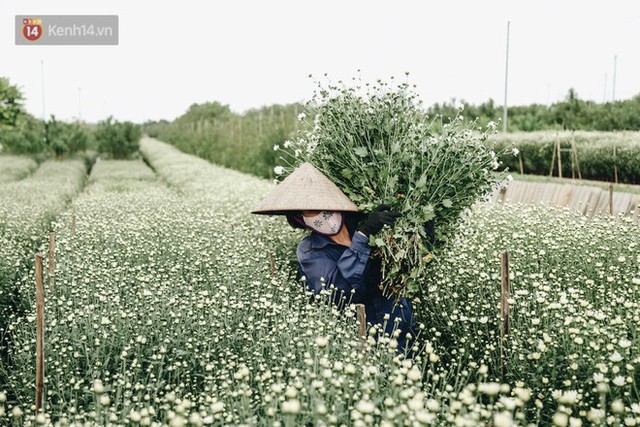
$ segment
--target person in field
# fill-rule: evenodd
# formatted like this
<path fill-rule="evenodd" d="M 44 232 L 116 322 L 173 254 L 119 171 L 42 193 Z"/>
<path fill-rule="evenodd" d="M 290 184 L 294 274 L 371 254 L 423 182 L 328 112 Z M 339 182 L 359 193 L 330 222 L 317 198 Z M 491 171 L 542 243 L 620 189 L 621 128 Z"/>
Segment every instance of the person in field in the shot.
<path fill-rule="evenodd" d="M 364 303 L 367 323 L 383 325 L 386 332 L 396 340 L 398 351 L 403 352 L 407 346 L 407 336 L 415 336 L 415 322 L 411 306 L 405 297 L 396 302 L 393 297 L 386 297 L 380 288 L 381 275 L 379 259 L 372 255 L 369 239 L 386 226 L 392 227 L 401 214 L 391 210 L 388 205 L 381 205 L 368 215 L 363 214 L 336 185 L 310 163 L 304 163 L 274 189 L 252 212 L 256 214 L 286 215 L 288 223 L 295 228 L 309 229 L 311 233 L 302 239 L 297 249 L 299 272 L 305 279 L 306 286 L 317 295 L 324 288 L 328 290 L 332 284 L 335 288 L 334 302 L 341 308 L 350 303 Z M 432 223 L 428 234 L 433 235 Z"/>

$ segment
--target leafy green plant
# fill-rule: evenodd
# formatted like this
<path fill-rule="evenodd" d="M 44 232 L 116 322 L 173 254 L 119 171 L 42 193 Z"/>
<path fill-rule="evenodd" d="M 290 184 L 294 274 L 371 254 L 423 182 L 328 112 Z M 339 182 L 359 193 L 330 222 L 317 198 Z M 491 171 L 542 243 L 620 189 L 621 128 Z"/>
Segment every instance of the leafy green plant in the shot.
<path fill-rule="evenodd" d="M 578 168 L 582 178 L 586 179 L 613 182 L 616 174 L 619 182 L 630 184 L 640 184 L 640 162 L 636 159 L 640 158 L 640 132 L 631 132 L 539 131 L 541 132 L 518 132 L 494 135 L 491 139 L 495 146 L 502 149 L 513 146 L 518 149 L 518 156 L 513 156 L 506 150 L 500 151 L 500 160 L 513 171 L 520 171 L 520 159 L 525 174 L 546 175 L 551 171 L 554 176 L 558 176 L 557 151 L 555 147 L 556 140 L 561 146 L 562 177 L 578 177 Z M 572 161 L 571 154 L 572 141 L 575 148 L 576 160 Z M 556 156 L 552 169 L 552 160 Z"/>
<path fill-rule="evenodd" d="M 98 123 L 95 134 L 98 145 L 98 150 L 111 156 L 115 159 L 125 159 L 129 158 L 139 150 L 139 143 L 142 133 L 139 126 L 129 121 L 121 122 L 115 120 L 110 116 L 105 120 Z"/>
<path fill-rule="evenodd" d="M 297 117 L 302 108 L 299 104 L 277 105 L 248 110 L 242 114 L 233 113 L 228 106 L 214 102 L 192 105 L 187 112 L 172 122 L 162 121 L 145 123 L 143 127 L 147 134 L 174 145 L 184 152 L 196 155 L 217 164 L 266 178 L 273 178 L 273 168 L 276 164 L 278 154 L 272 147 L 279 145 L 293 135 L 299 124 Z"/>
<path fill-rule="evenodd" d="M 282 160 L 287 166 L 278 168 L 285 176 L 307 160 L 328 176 L 362 210 L 366 212 L 384 202 L 403 214 L 393 229 L 385 229 L 370 242 L 383 260 L 383 288 L 399 297 L 407 291 L 414 296 L 425 291 L 420 280 L 420 272 L 431 259 L 435 249 L 425 240 L 424 223 L 435 218 L 438 239 L 443 243 L 453 235 L 458 216 L 482 196 L 488 194 L 502 175 L 490 173 L 499 167 L 496 154 L 484 144 L 495 128 L 495 122 L 483 131 L 471 123 L 464 123 L 460 115 L 447 123 L 441 123 L 439 117 L 429 118 L 408 82 L 392 86 L 379 80 L 376 84 L 352 87 L 318 84 L 318 89 L 307 105 L 314 110 L 313 124 L 301 129 L 297 139 L 284 143 Z"/>

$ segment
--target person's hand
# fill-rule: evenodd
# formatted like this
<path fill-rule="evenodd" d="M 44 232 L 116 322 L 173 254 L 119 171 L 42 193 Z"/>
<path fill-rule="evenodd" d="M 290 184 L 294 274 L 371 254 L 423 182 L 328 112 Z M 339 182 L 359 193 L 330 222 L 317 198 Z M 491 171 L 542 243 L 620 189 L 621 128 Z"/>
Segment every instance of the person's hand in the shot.
<path fill-rule="evenodd" d="M 423 226 L 427 237 L 430 244 L 433 245 L 435 244 L 435 221 L 436 220 L 432 219 L 428 221 L 423 225 Z"/>
<path fill-rule="evenodd" d="M 382 204 L 373 211 L 361 225 L 358 230 L 367 236 L 378 233 L 385 225 L 393 226 L 395 222 L 402 214 L 389 210 L 392 208 L 388 205 Z"/>

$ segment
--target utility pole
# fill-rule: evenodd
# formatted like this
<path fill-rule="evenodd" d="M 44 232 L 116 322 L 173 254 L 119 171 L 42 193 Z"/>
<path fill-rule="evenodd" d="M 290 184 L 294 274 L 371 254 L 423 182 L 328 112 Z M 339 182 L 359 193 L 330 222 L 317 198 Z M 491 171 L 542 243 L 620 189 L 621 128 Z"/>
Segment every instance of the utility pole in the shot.
<path fill-rule="evenodd" d="M 507 99 L 508 77 L 508 70 L 509 48 L 509 37 L 510 21 L 508 21 L 507 26 L 507 32 L 506 53 L 505 76 L 505 87 L 504 96 L 503 119 L 503 132 L 506 133 L 507 131 Z"/>
<path fill-rule="evenodd" d="M 41 68 L 42 98 L 42 120 L 44 121 L 46 120 L 45 105 L 45 88 L 44 67 L 44 62 L 41 58 Z"/>
<path fill-rule="evenodd" d="M 617 55 L 614 56 L 614 61 L 613 80 L 612 97 L 612 101 L 615 102 L 615 95 L 616 81 L 617 61 Z"/>

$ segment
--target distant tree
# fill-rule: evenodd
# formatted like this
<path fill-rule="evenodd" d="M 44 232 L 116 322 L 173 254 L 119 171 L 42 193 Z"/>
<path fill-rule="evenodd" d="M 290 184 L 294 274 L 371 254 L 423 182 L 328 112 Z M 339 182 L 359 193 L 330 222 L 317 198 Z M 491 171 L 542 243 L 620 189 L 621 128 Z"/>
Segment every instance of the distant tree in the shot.
<path fill-rule="evenodd" d="M 64 123 L 57 121 L 54 115 L 51 115 L 50 119 L 45 122 L 45 143 L 54 153 L 57 159 L 62 158 L 68 151 L 68 146 L 65 133 Z"/>
<path fill-rule="evenodd" d="M 98 148 L 100 152 L 109 154 L 116 159 L 125 159 L 130 157 L 138 151 L 139 147 L 139 141 L 141 137 L 141 130 L 139 126 L 130 122 L 121 122 L 115 121 L 111 115 L 105 120 L 98 123 L 95 133 L 95 137 L 98 143 Z"/>
<path fill-rule="evenodd" d="M 208 102 L 201 104 L 192 104 L 189 108 L 186 113 L 176 119 L 177 122 L 190 122 L 207 121 L 227 119 L 233 115 L 228 105 L 224 105 L 216 101 L 217 102 Z"/>
<path fill-rule="evenodd" d="M 15 85 L 11 85 L 8 79 L 0 76 L 0 126 L 10 126 L 15 127 L 19 116 L 23 113 L 23 95 L 20 90 Z"/>

